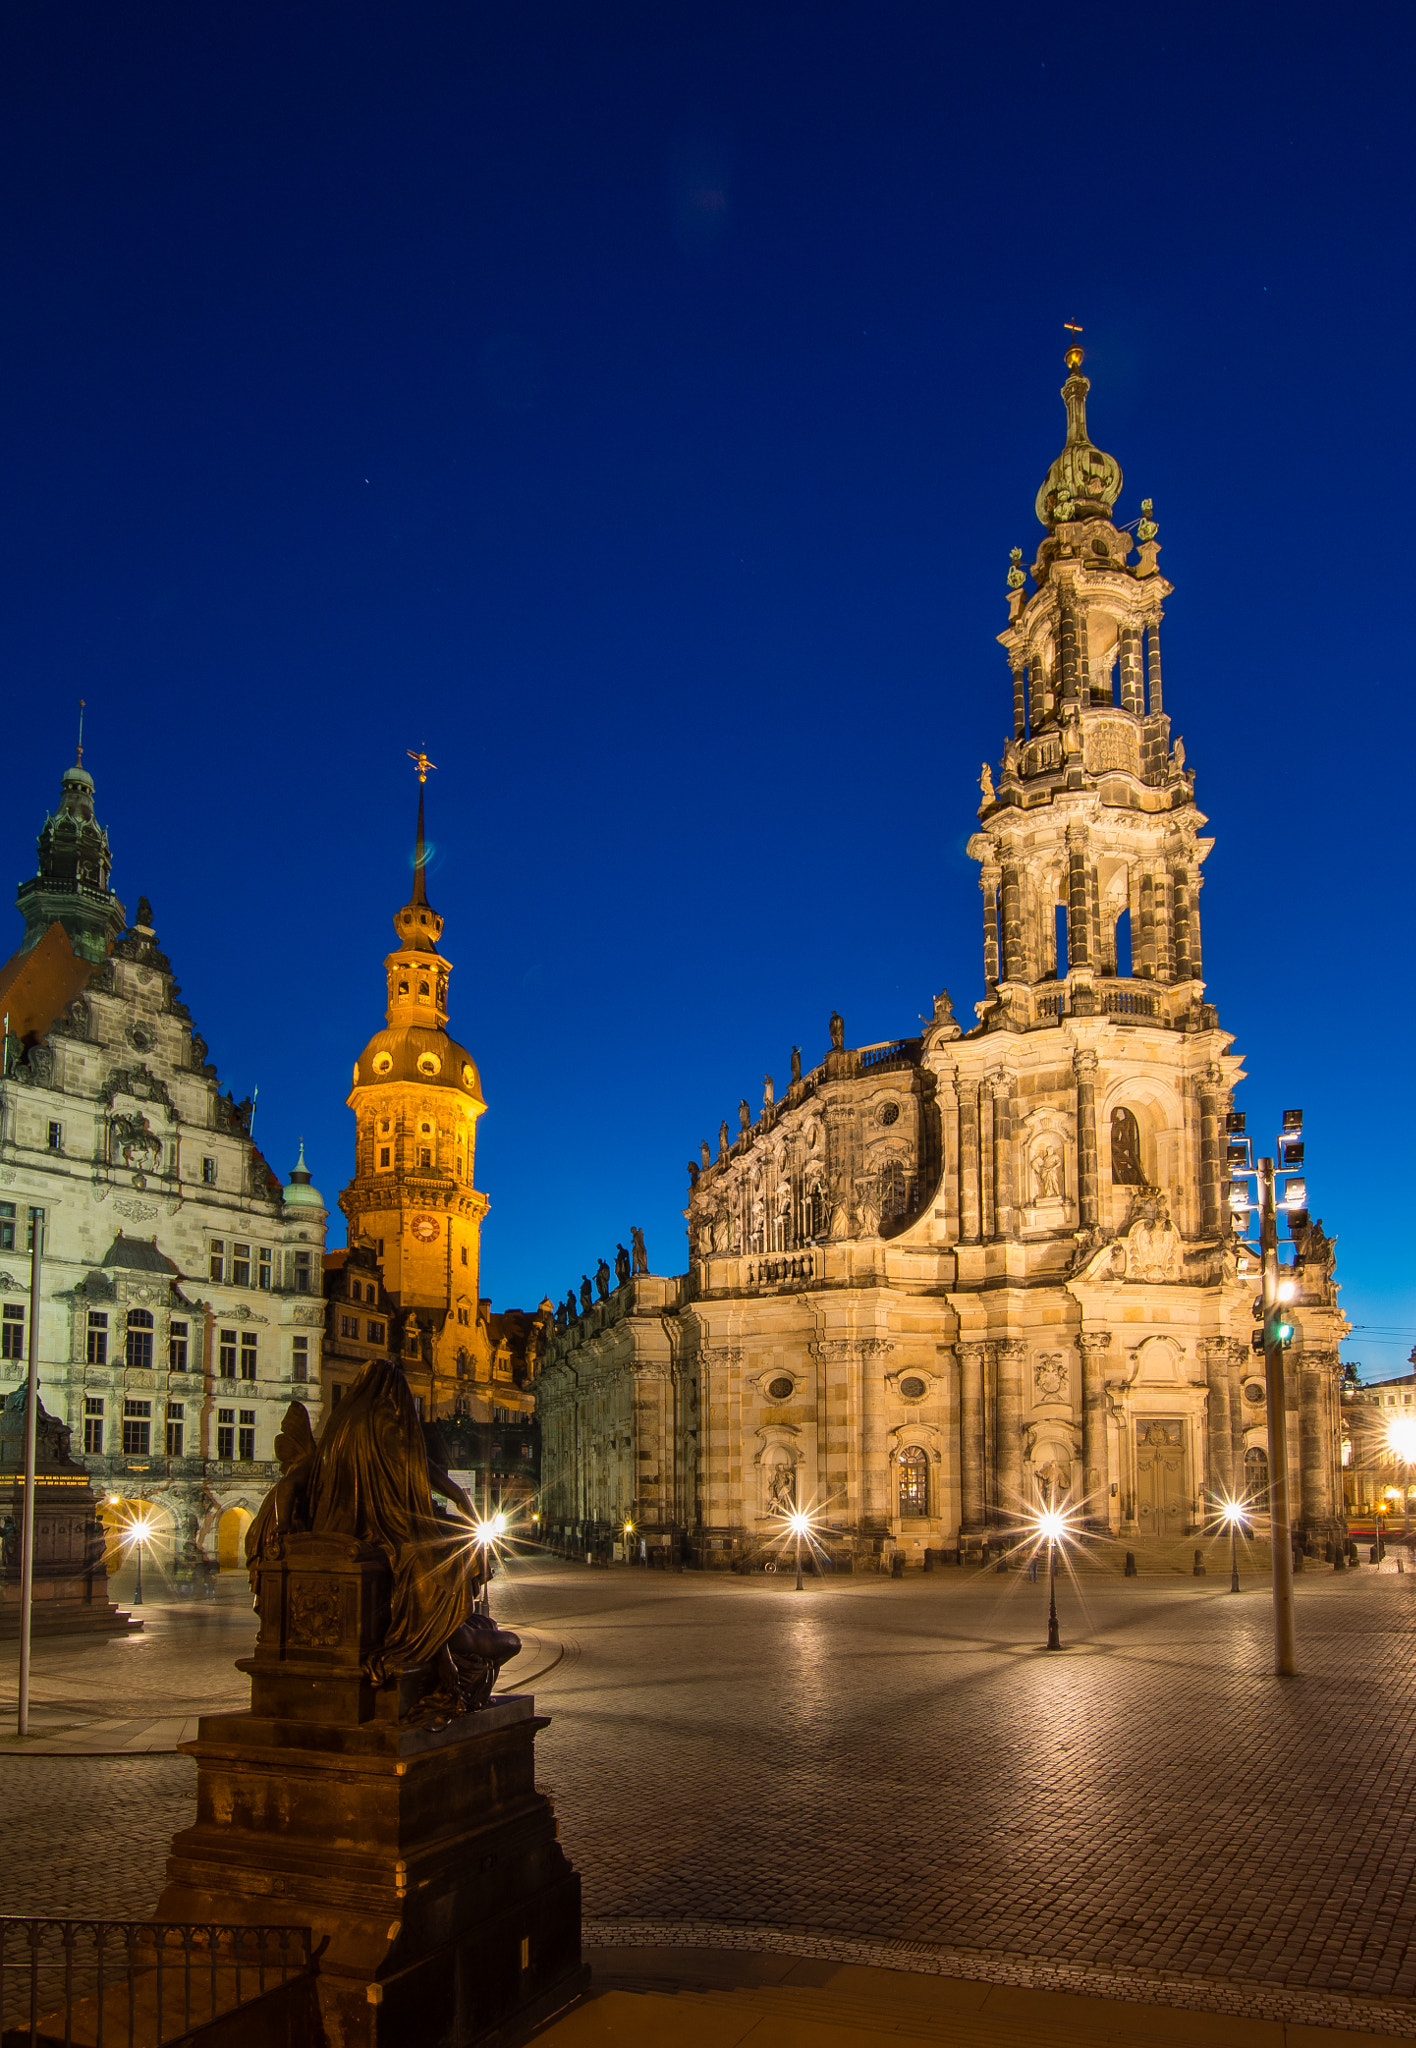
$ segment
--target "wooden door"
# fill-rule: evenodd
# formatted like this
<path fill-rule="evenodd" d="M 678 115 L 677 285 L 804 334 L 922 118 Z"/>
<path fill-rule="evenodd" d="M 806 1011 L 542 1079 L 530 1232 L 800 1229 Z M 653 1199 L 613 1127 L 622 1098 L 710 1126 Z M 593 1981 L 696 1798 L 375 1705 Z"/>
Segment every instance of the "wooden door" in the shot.
<path fill-rule="evenodd" d="M 1182 1425 L 1175 1423 L 1152 1423 L 1139 1426 L 1137 1452 L 1138 1508 L 1138 1532 L 1143 1536 L 1176 1537 L 1185 1533 L 1187 1496 Z"/>

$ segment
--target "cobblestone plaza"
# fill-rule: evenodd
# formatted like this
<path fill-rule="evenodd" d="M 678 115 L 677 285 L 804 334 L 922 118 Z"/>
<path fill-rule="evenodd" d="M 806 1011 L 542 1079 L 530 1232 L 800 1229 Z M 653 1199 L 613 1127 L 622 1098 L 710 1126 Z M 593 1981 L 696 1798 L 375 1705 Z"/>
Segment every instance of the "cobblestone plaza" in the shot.
<path fill-rule="evenodd" d="M 1416 2033 L 1399 2011 L 1416 1981 L 1409 1895 L 1415 1740 L 1407 1707 L 1416 1652 L 1416 1575 L 1305 1573 L 1298 1581 L 1300 1677 L 1282 1683 L 1271 1675 L 1271 1607 L 1260 1575 L 1231 1596 L 1226 1573 L 1175 1581 L 1088 1576 L 1059 1588 L 1064 1655 L 1045 1655 L 1046 1580 L 944 1571 L 908 1579 L 761 1579 L 593 1570 L 539 1560 L 514 1562 L 495 1589 L 494 1607 L 526 1644 L 507 1676 L 553 1717 L 539 1742 L 540 1776 L 555 1796 L 563 1843 L 583 1876 L 589 1941 L 778 1945 L 911 1944 L 977 1959 L 1053 1966 L 1081 1987 L 1088 1972 L 1178 1980 L 1281 1997 L 1374 1999 L 1346 2023 Z M 194 1768 L 179 1754 L 33 1755 L 3 1757 L 12 1911 L 141 1913 L 152 1909 L 171 1831 L 187 1822 Z M 36 1648 L 36 1686 L 48 1741 L 84 1740 L 83 1718 L 191 1714 L 243 1690 L 229 1663 L 251 1638 L 234 1574 L 215 1609 L 154 1605 L 147 1640 Z"/>

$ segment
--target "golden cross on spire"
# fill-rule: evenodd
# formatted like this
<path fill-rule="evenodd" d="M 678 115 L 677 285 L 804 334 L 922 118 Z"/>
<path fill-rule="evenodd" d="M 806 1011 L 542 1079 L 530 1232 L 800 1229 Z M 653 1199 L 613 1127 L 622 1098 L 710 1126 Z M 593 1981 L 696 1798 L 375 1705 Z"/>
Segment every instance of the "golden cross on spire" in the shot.
<path fill-rule="evenodd" d="M 425 785 L 428 772 L 436 770 L 437 764 L 431 762 L 425 751 L 421 749 L 417 751 L 408 750 L 408 756 L 416 765 L 420 785 Z"/>
<path fill-rule="evenodd" d="M 1074 340 L 1065 351 L 1064 359 L 1069 367 L 1075 371 L 1080 367 L 1084 353 L 1079 341 Z M 1063 323 L 1064 330 L 1074 336 L 1080 336 L 1084 330 L 1080 323 L 1069 321 Z"/>

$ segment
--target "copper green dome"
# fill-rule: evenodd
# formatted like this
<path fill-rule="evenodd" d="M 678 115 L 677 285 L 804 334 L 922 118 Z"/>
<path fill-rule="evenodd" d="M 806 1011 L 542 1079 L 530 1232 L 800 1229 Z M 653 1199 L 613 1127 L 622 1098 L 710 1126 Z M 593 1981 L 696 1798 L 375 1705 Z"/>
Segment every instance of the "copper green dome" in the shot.
<path fill-rule="evenodd" d="M 1080 373 L 1083 351 L 1076 346 L 1065 353 L 1070 374 L 1061 391 L 1067 413 L 1067 433 L 1065 447 L 1052 464 L 1037 495 L 1035 506 L 1038 520 L 1050 529 L 1063 522 L 1099 518 L 1109 519 L 1123 483 L 1121 467 L 1112 456 L 1096 448 L 1089 439 L 1086 417 L 1086 400 L 1091 382 Z"/>
<path fill-rule="evenodd" d="M 326 1206 L 319 1190 L 313 1186 L 312 1179 L 306 1165 L 302 1138 L 299 1143 L 299 1154 L 296 1166 L 291 1172 L 288 1184 L 283 1191 L 283 1206 L 287 1211 L 300 1208 L 324 1211 Z"/>

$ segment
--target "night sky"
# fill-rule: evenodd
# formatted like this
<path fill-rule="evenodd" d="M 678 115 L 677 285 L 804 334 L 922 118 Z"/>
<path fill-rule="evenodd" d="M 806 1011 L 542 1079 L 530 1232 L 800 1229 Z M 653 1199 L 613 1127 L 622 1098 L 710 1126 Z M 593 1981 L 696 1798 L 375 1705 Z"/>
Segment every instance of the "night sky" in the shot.
<path fill-rule="evenodd" d="M 1000 755 L 1012 704 L 1001 648 L 1008 548 L 1036 548 L 1035 490 L 1062 441 L 1063 320 L 1084 324 L 1093 438 L 1123 464 L 1122 520 L 1153 497 L 1168 579 L 1165 694 L 1215 840 L 1202 901 L 1208 991 L 1251 1074 L 1238 1099 L 1261 1138 L 1286 1106 L 1307 1110 L 1310 1206 L 1337 1235 L 1352 1358 L 1399 1371 L 1416 1336 L 1407 1161 L 1413 1050 L 1408 776 L 1412 279 L 1408 8 L 738 5 L 40 4 L 17 0 L 0 27 L 0 624 L 7 742 L 0 875 L 22 880 L 87 698 L 86 755 L 130 916 L 143 892 L 225 1086 L 260 1090 L 256 1140 L 284 1173 L 300 1133 L 330 1206 L 352 1169 L 351 1062 L 380 1023 L 391 911 L 408 895 L 416 788 L 406 749 L 427 745 L 431 892 L 454 966 L 452 1027 L 483 1073 L 484 1287 L 498 1308 L 564 1292 L 641 1223 L 655 1271 L 682 1271 L 686 1159 L 801 1046 L 815 1064 L 835 1005 L 854 1045 L 913 1033 L 943 986 L 966 1022 L 983 988 L 977 867 L 965 857 L 981 760 Z"/>

